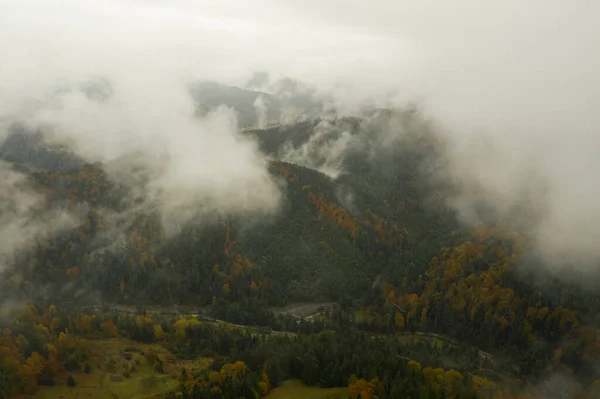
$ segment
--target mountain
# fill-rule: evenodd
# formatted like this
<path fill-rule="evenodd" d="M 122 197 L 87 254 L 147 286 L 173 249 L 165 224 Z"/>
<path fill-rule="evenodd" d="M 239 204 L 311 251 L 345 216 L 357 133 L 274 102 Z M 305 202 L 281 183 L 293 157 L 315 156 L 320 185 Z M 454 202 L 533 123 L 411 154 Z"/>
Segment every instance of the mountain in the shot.
<path fill-rule="evenodd" d="M 382 273 L 417 275 L 440 248 L 440 237 L 456 227 L 450 217 L 422 206 L 426 194 L 418 183 L 419 167 L 418 153 L 409 159 L 400 155 L 362 163 L 358 153 L 350 154 L 341 167 L 348 169 L 341 179 L 335 179 L 308 167 L 275 160 L 271 162 L 270 173 L 284 184 L 284 196 L 280 212 L 267 218 L 236 216 L 186 225 L 177 236 L 167 238 L 156 214 L 131 214 L 126 204 L 129 194 L 109 181 L 101 166 L 79 161 L 68 152 L 43 147 L 38 137 L 16 129 L 5 143 L 1 153 L 17 167 L 24 167 L 39 189 L 46 192 L 51 203 L 70 209 L 87 209 L 83 224 L 65 235 L 40 243 L 20 259 L 21 264 L 14 271 L 27 270 L 20 284 L 15 284 L 15 277 L 5 280 L 5 291 L 41 292 L 45 295 L 70 295 L 89 291 L 101 292 L 106 300 L 153 302 L 169 298 L 175 302 L 210 303 L 212 297 L 223 295 L 224 285 L 230 285 L 229 297 L 238 299 L 250 295 L 249 286 L 256 284 L 258 297 L 270 304 L 283 304 L 290 301 L 333 300 L 349 297 L 359 298 Z M 273 155 L 286 148 L 305 145 L 322 120 L 244 133 L 257 136 L 263 152 Z M 107 243 L 104 235 L 113 227 L 109 216 L 127 219 L 126 239 L 118 245 Z M 383 163 L 409 172 L 379 174 Z M 352 134 L 357 137 L 365 132 L 359 124 Z M 354 122 L 342 120 L 335 124 L 343 127 Z M 46 287 L 41 291 L 31 288 L 30 284 Z"/>
<path fill-rule="evenodd" d="M 281 121 L 286 124 L 293 124 L 300 121 L 315 118 L 321 114 L 323 107 L 323 100 L 318 97 L 315 90 L 296 80 L 288 78 L 283 78 L 272 83 L 258 79 L 250 80 L 246 88 L 228 85 L 213 81 L 200 81 L 191 85 L 190 92 L 195 101 L 201 114 L 223 105 L 231 107 L 236 111 L 240 127 L 264 127 L 270 124 L 278 125 Z"/>
<path fill-rule="evenodd" d="M 68 152 L 56 147 L 52 148 L 44 144 L 41 132 L 28 132 L 24 126 L 17 124 L 11 124 L 8 129 L 8 136 L 0 146 L 0 159 L 21 167 L 46 170 L 51 171 L 71 171 L 80 167 L 81 163 L 79 159 Z"/>
<path fill-rule="evenodd" d="M 547 374 L 564 373 L 591 392 L 599 370 L 598 321 L 599 293 L 585 291 L 535 266 L 539 261 L 529 249 L 530 236 L 508 229 L 490 213 L 489 220 L 476 227 L 461 225 L 446 200 L 455 188 L 438 176 L 443 164 L 443 143 L 425 119 L 414 110 L 374 109 L 358 117 L 320 117 L 259 129 L 242 129 L 240 134 L 254 137 L 269 162 L 268 170 L 283 192 L 280 210 L 273 214 L 224 214 L 192 218 L 175 232 L 166 229 L 157 210 L 144 206 L 143 196 L 133 187 L 109 179 L 103 165 L 79 159 L 66 148 L 46 145 L 41 132 L 30 132 L 15 123 L 0 149 L 0 157 L 46 199 L 52 214 L 68 211 L 81 219 L 55 236 L 38 235 L 25 250 L 16 253 L 0 279 L 0 299 L 14 303 L 27 301 L 68 308 L 84 305 L 138 307 L 184 305 L 233 323 L 254 324 L 309 336 L 301 344 L 309 348 L 332 331 L 352 338 L 353 345 L 378 351 L 398 345 L 397 335 L 409 335 L 415 342 L 409 355 L 437 367 L 459 367 L 464 373 L 486 373 L 498 383 L 525 378 L 541 383 Z M 351 369 L 349 358 L 336 357 L 335 344 L 328 340 L 322 345 L 334 347 L 328 359 L 298 357 L 296 346 L 277 372 L 283 376 L 297 376 L 314 385 L 321 370 L 308 365 L 321 364 L 331 384 L 349 378 L 336 372 Z M 265 93 L 209 83 L 198 94 L 208 109 L 225 103 L 252 121 L 255 100 L 261 95 L 276 103 L 280 100 Z M 320 311 L 318 321 L 297 321 L 279 308 L 301 302 L 307 304 L 335 303 L 334 309 Z M 156 325 L 170 329 L 162 320 L 149 326 L 119 318 L 119 329 L 151 341 Z M 390 374 L 372 356 L 360 352 L 367 368 L 378 369 L 368 377 Z M 183 334 L 191 345 L 203 334 L 217 334 L 189 327 Z M 255 370 L 267 360 L 262 352 L 251 356 Z M 36 208 L 35 216 L 47 221 L 47 214 Z M 523 273 L 543 279 L 543 286 Z M 48 318 L 43 311 L 29 318 Z M 0 208 L 9 213 L 15 203 Z M 182 337 L 174 326 L 173 337 Z M 181 353 L 196 353 L 191 347 Z M 255 349 L 256 342 L 243 344 Z"/>

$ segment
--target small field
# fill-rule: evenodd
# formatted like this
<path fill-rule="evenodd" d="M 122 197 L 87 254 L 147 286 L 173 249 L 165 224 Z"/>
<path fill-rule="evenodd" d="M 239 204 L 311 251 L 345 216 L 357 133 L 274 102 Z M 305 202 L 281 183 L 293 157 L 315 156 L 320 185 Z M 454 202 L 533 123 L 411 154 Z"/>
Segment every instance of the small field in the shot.
<path fill-rule="evenodd" d="M 336 302 L 322 302 L 320 303 L 301 303 L 291 304 L 282 308 L 278 308 L 272 309 L 277 313 L 284 314 L 297 317 L 305 317 L 310 316 L 316 314 L 321 307 L 326 308 L 330 308 L 334 306 Z"/>
<path fill-rule="evenodd" d="M 142 344 L 122 338 L 91 340 L 87 341 L 92 354 L 89 362 L 91 369 L 89 373 L 80 370 L 71 373 L 76 381 L 76 387 L 67 387 L 67 373 L 55 377 L 56 386 L 42 386 L 32 397 L 36 399 L 68 399 L 75 398 L 98 399 L 143 399 L 168 392 L 177 388 L 179 384 L 178 378 L 183 367 L 191 372 L 209 367 L 213 359 L 204 358 L 192 360 L 184 360 L 176 359 L 172 353 L 159 345 L 153 344 Z M 155 370 L 157 357 L 163 363 L 163 373 Z"/>
<path fill-rule="evenodd" d="M 274 389 L 266 398 L 269 399 L 346 399 L 349 397 L 347 388 L 326 388 L 310 387 L 305 385 L 299 381 L 295 380 L 291 380 L 284 383 L 279 387 Z"/>

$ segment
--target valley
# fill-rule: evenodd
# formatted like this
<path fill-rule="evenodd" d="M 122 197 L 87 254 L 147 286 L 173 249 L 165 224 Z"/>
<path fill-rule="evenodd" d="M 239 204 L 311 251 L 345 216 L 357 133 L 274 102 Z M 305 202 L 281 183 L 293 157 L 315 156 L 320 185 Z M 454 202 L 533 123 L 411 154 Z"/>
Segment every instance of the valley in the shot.
<path fill-rule="evenodd" d="M 600 399 L 600 208 L 599 204 L 600 80 L 596 61 L 599 11 L 594 1 L 550 2 L 401 1 L 155 0 L 1 0 L 0 5 L 0 389 L 0 399 Z"/>

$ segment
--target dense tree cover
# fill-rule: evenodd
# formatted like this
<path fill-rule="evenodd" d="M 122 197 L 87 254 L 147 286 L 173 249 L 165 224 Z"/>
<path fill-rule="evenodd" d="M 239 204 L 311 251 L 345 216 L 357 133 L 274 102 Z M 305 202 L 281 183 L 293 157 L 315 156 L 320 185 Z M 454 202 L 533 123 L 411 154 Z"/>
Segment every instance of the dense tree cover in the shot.
<path fill-rule="evenodd" d="M 76 333 L 89 333 L 93 331 L 109 336 L 116 336 L 116 329 L 107 322 L 101 325 L 95 317 L 81 313 L 77 318 L 68 317 L 58 311 L 56 307 L 52 305 L 45 309 L 41 309 L 33 305 L 29 305 L 9 323 L 8 319 L 2 318 L 0 342 L 0 396 L 8 397 L 21 393 L 31 394 L 37 389 L 38 385 L 54 385 L 54 378 L 65 371 L 83 368 L 89 353 L 85 343 Z"/>
<path fill-rule="evenodd" d="M 60 152 L 62 147 L 49 148 L 42 143 L 43 136 L 39 132 L 29 133 L 25 127 L 19 124 L 12 124 L 8 129 L 8 135 L 0 146 L 0 158 L 19 166 L 26 172 L 36 169 L 52 171 L 54 170 L 67 171 L 75 169 L 80 166 L 81 162 L 78 158 L 67 152 Z M 58 150 L 61 156 L 55 155 Z"/>
<path fill-rule="evenodd" d="M 319 333 L 306 335 L 282 334 L 264 334 L 230 326 L 203 322 L 191 317 L 168 320 L 148 316 L 119 313 L 104 314 L 74 313 L 59 310 L 52 305 L 45 309 L 30 304 L 22 313 L 13 314 L 12 322 L 3 328 L 1 345 L 0 370 L 3 377 L 2 393 L 6 398 L 21 392 L 34 394 L 39 384 L 54 384 L 56 378 L 65 378 L 67 384 L 75 386 L 76 382 L 68 372 L 78 368 L 89 367 L 85 362 L 89 354 L 82 336 L 92 339 L 96 337 L 116 337 L 118 333 L 143 342 L 160 342 L 176 353 L 186 357 L 209 356 L 215 359 L 210 369 L 192 374 L 189 370 L 182 370 L 180 389 L 173 397 L 251 398 L 265 395 L 273 388 L 288 378 L 300 378 L 305 384 L 327 386 L 349 386 L 349 398 L 392 397 L 402 391 L 410 397 L 436 397 L 473 398 L 490 396 L 494 390 L 494 384 L 484 379 L 434 366 L 426 366 L 403 355 L 421 344 L 407 343 L 391 338 L 374 338 L 359 332 L 325 330 Z M 161 372 L 163 359 L 154 357 L 154 370 Z"/>
<path fill-rule="evenodd" d="M 464 353 L 464 342 L 483 349 L 469 352 L 468 356 L 485 358 L 502 351 L 503 372 L 530 378 L 557 372 L 572 373 L 587 390 L 598 378 L 598 293 L 590 293 L 537 270 L 525 235 L 497 228 L 482 227 L 469 232 L 459 227 L 441 199 L 446 188 L 427 177 L 427 162 L 436 157 L 436 142 L 409 112 L 400 118 L 405 134 L 384 149 L 377 147 L 391 116 L 378 114 L 366 121 L 350 117 L 332 122 L 332 137 L 347 130 L 357 137 L 357 151 L 348 153 L 342 165 L 345 172 L 335 181 L 312 169 L 274 160 L 268 168 L 285 189 L 281 212 L 274 216 L 223 215 L 184 224 L 176 236 L 169 236 L 156 212 L 135 206 L 144 201 L 130 186 L 111 182 L 101 165 L 75 161 L 63 152 L 41 148 L 38 141 L 13 139 L 0 150 L 2 157 L 17 163 L 13 166 L 24 172 L 52 207 L 82 215 L 81 224 L 63 234 L 37 242 L 15 258 L 0 280 L 0 296 L 48 301 L 115 302 L 137 305 L 141 308 L 150 303 L 186 304 L 209 308 L 213 317 L 239 324 L 258 325 L 280 331 L 299 333 L 301 337 L 238 338 L 243 344 L 230 353 L 236 332 L 191 325 L 178 330 L 168 323 L 142 322 L 127 317 L 103 319 L 79 315 L 55 320 L 46 311 L 28 317 L 36 322 L 5 331 L 3 347 L 8 360 L 0 380 L 7 393 L 28 392 L 32 383 L 21 384 L 19 377 L 33 373 L 41 383 L 48 367 L 40 368 L 37 355 L 46 363 L 51 354 L 40 342 L 57 348 L 55 363 L 80 367 L 85 358 L 84 344 L 70 344 L 71 351 L 61 352 L 57 347 L 61 331 L 70 340 L 72 333 L 85 334 L 100 330 L 105 335 L 123 334 L 141 341 L 157 341 L 176 333 L 185 338 L 172 348 L 182 356 L 191 356 L 204 350 L 224 359 L 218 367 L 244 362 L 245 371 L 219 373 L 226 386 L 237 386 L 232 392 L 264 392 L 259 383 L 275 385 L 285 378 L 297 377 L 310 384 L 346 385 L 353 374 L 350 391 L 383 397 L 408 391 L 434 398 L 460 379 L 463 398 L 478 390 L 467 374 L 471 369 L 462 368 L 463 378 L 425 369 L 453 368 L 412 350 L 410 360 L 421 362 L 421 372 L 413 375 L 419 383 L 401 382 L 413 371 L 402 357 L 389 367 L 404 371 L 399 377 L 384 368 L 383 349 L 376 347 L 382 335 L 442 334 Z M 315 129 L 315 121 L 251 132 L 257 136 L 264 151 L 275 155 L 286 142 L 301 146 Z M 268 308 L 296 301 L 335 301 L 340 305 L 310 321 L 274 315 Z M 218 385 L 224 395 L 222 383 L 216 384 L 204 375 L 181 395 L 199 394 Z M 357 344 L 380 355 L 365 354 L 353 363 L 342 350 L 345 344 L 356 352 Z M 269 382 L 262 377 L 264 364 L 270 359 Z M 537 278 L 546 278 L 544 285 L 534 284 Z M 314 352 L 317 360 L 301 357 Z"/>
<path fill-rule="evenodd" d="M 547 366 L 554 367 L 567 364 L 579 378 L 591 380 L 599 377 L 589 366 L 600 355 L 598 341 L 600 331 L 584 323 L 579 312 L 541 294 L 535 295 L 517 283 L 509 272 L 524 248 L 524 238 L 516 233 L 506 234 L 498 231 L 478 229 L 473 232 L 472 240 L 445 250 L 440 258 L 434 257 L 430 267 L 421 283 L 415 285 L 405 281 L 398 288 L 384 282 L 381 287 L 385 300 L 398 310 L 405 329 L 441 332 L 486 348 L 501 348 L 512 353 L 521 373 L 534 375 L 547 371 Z"/>
<path fill-rule="evenodd" d="M 398 226 L 385 221 L 369 209 L 365 209 L 365 219 L 356 217 L 335 203 L 336 192 L 331 180 L 311 170 L 273 161 L 271 169 L 274 174 L 288 180 L 286 199 L 280 214 L 266 221 L 235 218 L 222 218 L 198 224 L 192 223 L 185 225 L 176 237 L 167 238 L 157 214 L 132 213 L 127 204 L 136 200 L 126 188 L 109 183 L 106 175 L 98 165 L 85 164 L 71 172 L 37 171 L 31 175 L 51 203 L 76 212 L 84 212 L 83 223 L 66 234 L 40 242 L 27 253 L 21 254 L 16 266 L 7 274 L 26 274 L 22 284 L 34 284 L 56 293 L 69 281 L 76 283 L 80 292 L 84 288 L 97 290 L 109 300 L 136 300 L 143 303 L 157 299 L 178 302 L 211 303 L 214 297 L 232 300 L 255 298 L 272 305 L 285 303 L 290 300 L 340 300 L 345 297 L 357 297 L 368 288 L 377 274 L 389 264 L 393 254 L 402 253 L 405 239 Z M 10 284 L 9 289 L 26 286 Z"/>
<path fill-rule="evenodd" d="M 2 393 L 6 398 L 21 392 L 34 393 L 40 384 L 54 384 L 56 379 L 64 379 L 66 384 L 76 384 L 69 371 L 90 366 L 85 362 L 90 353 L 83 338 L 114 337 L 121 335 L 143 342 L 155 342 L 164 345 L 177 355 L 189 358 L 208 356 L 215 360 L 208 369 L 196 371 L 182 369 L 179 389 L 166 397 L 209 398 L 252 398 L 267 395 L 270 390 L 289 378 L 297 378 L 310 385 L 331 386 L 348 386 L 348 398 L 392 398 L 403 397 L 426 398 L 509 398 L 503 387 L 487 379 L 462 371 L 442 367 L 435 354 L 461 349 L 441 348 L 436 344 L 428 344 L 422 340 L 405 340 L 392 336 L 373 336 L 359 331 L 330 324 L 333 329 L 322 329 L 319 333 L 301 334 L 275 334 L 204 321 L 191 317 L 169 319 L 115 312 L 105 314 L 73 313 L 51 305 L 46 308 L 28 305 L 23 312 L 13 313 L 12 320 L 5 318 L 0 349 L 0 370 L 2 377 Z M 573 398 L 594 398 L 599 382 L 594 382 L 586 390 L 576 383 L 571 389 L 579 394 Z M 161 373 L 164 360 L 149 352 L 146 357 L 153 362 L 155 371 Z"/>

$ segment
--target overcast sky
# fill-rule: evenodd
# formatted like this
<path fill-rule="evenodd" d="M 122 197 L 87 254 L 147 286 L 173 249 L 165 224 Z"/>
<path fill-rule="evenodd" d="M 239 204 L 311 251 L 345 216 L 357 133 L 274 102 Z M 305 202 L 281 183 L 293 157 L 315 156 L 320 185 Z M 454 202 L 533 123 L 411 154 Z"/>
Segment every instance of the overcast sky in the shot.
<path fill-rule="evenodd" d="M 486 124 L 526 123 L 538 128 L 550 125 L 586 125 L 598 106 L 600 56 L 594 46 L 600 39 L 594 19 L 600 14 L 599 2 L 582 0 L 530 0 L 526 1 L 424 0 L 314 0 L 292 1 L 266 0 L 249 2 L 242 0 L 195 1 L 185 0 L 17 0 L 1 0 L 0 5 L 0 40 L 4 53 L 1 69 L 11 68 L 11 59 L 30 63 L 35 59 L 47 68 L 78 70 L 114 66 L 113 59 L 122 57 L 124 69 L 134 62 L 160 64 L 165 68 L 177 69 L 182 74 L 213 76 L 234 82 L 243 80 L 253 69 L 265 69 L 277 74 L 290 74 L 325 86 L 341 81 L 350 81 L 364 93 L 381 93 L 399 89 L 406 96 L 418 97 L 453 118 Z M 37 75 L 35 67 L 29 65 L 32 74 Z"/>

